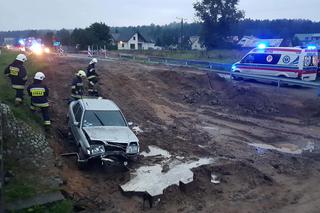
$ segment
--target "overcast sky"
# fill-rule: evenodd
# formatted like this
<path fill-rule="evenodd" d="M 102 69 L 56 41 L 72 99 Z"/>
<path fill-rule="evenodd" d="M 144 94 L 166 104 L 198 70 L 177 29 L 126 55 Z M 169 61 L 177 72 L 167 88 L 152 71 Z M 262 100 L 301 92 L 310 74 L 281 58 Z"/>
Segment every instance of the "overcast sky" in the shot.
<path fill-rule="evenodd" d="M 10 0 L 1 0 L 0 7 L 0 30 L 48 29 L 58 29 L 65 28 L 72 29 L 76 27 L 85 27 L 94 22 L 104 22 L 111 26 L 147 25 L 152 23 L 157 24 L 165 24 L 177 21 L 177 17 L 187 18 L 188 22 L 194 21 L 194 10 L 192 4 L 197 0 L 20 0 L 16 1 Z M 310 19 L 316 21 L 320 21 L 320 0 L 240 0 L 239 8 L 245 11 L 246 18 L 261 19 L 292 18 L 297 18 Z"/>

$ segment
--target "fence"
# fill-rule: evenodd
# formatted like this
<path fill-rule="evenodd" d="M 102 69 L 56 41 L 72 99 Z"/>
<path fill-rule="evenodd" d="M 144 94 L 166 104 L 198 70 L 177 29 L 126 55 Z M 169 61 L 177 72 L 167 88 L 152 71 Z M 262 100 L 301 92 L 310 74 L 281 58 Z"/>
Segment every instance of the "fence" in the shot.
<path fill-rule="evenodd" d="M 217 63 L 208 61 L 178 59 L 159 57 L 137 56 L 129 54 L 119 54 L 120 58 L 131 60 L 146 61 L 151 63 L 168 64 L 166 65 L 183 66 L 194 67 L 198 68 L 203 71 L 208 72 L 214 72 L 222 74 L 228 75 L 232 78 L 237 77 L 235 78 L 240 78 L 251 79 L 261 81 L 266 81 L 272 83 L 276 83 L 279 87 L 282 85 L 293 85 L 311 88 L 320 88 L 320 83 L 316 82 L 311 82 L 295 79 L 276 77 L 265 76 L 259 75 L 244 74 L 240 73 L 235 73 L 231 72 L 232 64 Z"/>

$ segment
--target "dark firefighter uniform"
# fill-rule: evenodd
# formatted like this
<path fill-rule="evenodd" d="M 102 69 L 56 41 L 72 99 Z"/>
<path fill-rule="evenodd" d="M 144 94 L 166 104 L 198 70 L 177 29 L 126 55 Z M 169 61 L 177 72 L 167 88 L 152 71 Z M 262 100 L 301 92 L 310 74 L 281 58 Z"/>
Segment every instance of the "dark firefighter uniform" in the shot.
<path fill-rule="evenodd" d="M 42 81 L 35 79 L 33 83 L 27 89 L 27 91 L 29 95 L 31 98 L 31 104 L 30 108 L 32 111 L 36 111 L 37 109 L 41 109 L 42 114 L 45 126 L 50 126 L 51 124 L 51 122 L 49 116 L 49 105 L 48 100 L 49 92 L 48 87 L 42 84 Z"/>
<path fill-rule="evenodd" d="M 11 82 L 12 88 L 16 90 L 16 97 L 15 99 L 16 103 L 22 103 L 24 94 L 25 84 L 27 80 L 27 72 L 22 62 L 18 60 L 16 60 L 6 68 L 4 74 L 10 78 L 11 80 Z"/>
<path fill-rule="evenodd" d="M 97 76 L 98 76 L 95 69 L 95 63 L 91 63 L 87 68 L 87 78 L 89 82 L 88 89 L 89 96 L 90 95 L 97 95 L 98 93 L 97 88 L 96 90 L 96 85 L 98 81 Z"/>
<path fill-rule="evenodd" d="M 83 80 L 80 76 L 76 76 L 73 80 L 72 82 L 71 91 L 71 97 L 75 99 L 81 99 L 84 94 L 84 87 Z"/>

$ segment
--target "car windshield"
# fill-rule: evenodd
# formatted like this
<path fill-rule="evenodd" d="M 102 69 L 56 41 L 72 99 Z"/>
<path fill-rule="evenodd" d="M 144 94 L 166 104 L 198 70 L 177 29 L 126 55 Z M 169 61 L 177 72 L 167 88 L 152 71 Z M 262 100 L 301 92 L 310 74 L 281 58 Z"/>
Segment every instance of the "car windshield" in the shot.
<path fill-rule="evenodd" d="M 121 111 L 86 111 L 84 117 L 83 123 L 83 127 L 106 126 L 126 126 L 125 120 L 120 112 Z"/>

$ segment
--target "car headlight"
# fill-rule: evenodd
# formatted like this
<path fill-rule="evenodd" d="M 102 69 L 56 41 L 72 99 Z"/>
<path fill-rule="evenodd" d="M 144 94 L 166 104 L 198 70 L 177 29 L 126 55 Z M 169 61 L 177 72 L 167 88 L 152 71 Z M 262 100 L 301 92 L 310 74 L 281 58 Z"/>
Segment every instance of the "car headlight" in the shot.
<path fill-rule="evenodd" d="M 128 147 L 127 145 L 126 153 L 129 154 L 135 154 L 139 152 L 139 148 L 137 144 L 135 143 L 131 143 Z"/>
<path fill-rule="evenodd" d="M 103 154 L 105 151 L 105 149 L 103 145 L 91 145 L 90 150 L 91 155 Z"/>

